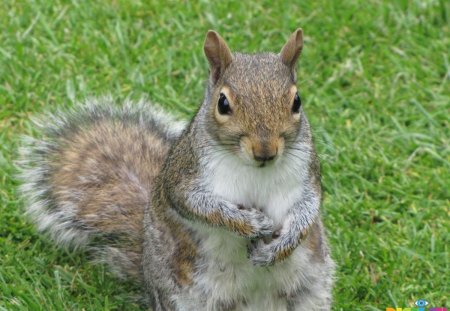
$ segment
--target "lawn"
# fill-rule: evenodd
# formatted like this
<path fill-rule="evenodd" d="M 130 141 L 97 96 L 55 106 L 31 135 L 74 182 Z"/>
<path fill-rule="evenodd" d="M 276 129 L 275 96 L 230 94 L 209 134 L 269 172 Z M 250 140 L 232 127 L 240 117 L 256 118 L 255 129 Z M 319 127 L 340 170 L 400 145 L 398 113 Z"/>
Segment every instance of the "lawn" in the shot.
<path fill-rule="evenodd" d="M 267 51 L 278 52 L 290 33 L 299 26 L 305 30 L 305 44 L 298 71 L 299 87 L 303 95 L 304 108 L 312 124 L 321 161 L 325 195 L 323 213 L 334 258 L 337 264 L 334 310 L 385 310 L 387 306 L 412 307 L 417 299 L 424 298 L 433 306 L 449 306 L 449 280 L 450 133 L 449 126 L 450 104 L 450 2 L 443 0 L 377 1 L 285 1 L 88 1 L 2 0 L 0 8 L 0 310 L 139 310 L 139 305 L 130 298 L 137 295 L 132 285 L 119 282 L 102 267 L 91 264 L 86 254 L 75 253 L 55 248 L 49 240 L 38 234 L 23 216 L 23 203 L 18 199 L 14 167 L 21 135 L 34 133 L 29 119 L 44 111 L 70 105 L 89 96 L 111 94 L 119 100 L 147 96 L 181 118 L 191 117 L 202 100 L 208 65 L 201 50 L 207 29 L 219 30 L 233 50 L 248 52 Z"/>

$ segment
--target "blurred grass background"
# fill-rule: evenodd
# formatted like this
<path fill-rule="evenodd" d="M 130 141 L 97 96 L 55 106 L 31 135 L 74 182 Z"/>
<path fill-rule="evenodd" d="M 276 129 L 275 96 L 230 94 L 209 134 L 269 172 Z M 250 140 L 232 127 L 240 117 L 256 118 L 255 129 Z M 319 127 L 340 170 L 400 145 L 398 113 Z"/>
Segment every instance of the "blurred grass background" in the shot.
<path fill-rule="evenodd" d="M 323 214 L 337 267 L 334 310 L 385 310 L 387 306 L 411 307 L 419 297 L 428 300 L 431 306 L 445 306 L 449 298 L 448 275 L 450 159 L 449 136 L 450 99 L 449 28 L 450 2 L 444 0 L 402 1 L 156 1 L 79 1 L 45 0 L 25 1 L 3 0 L 0 4 L 0 310 L 138 310 L 138 304 L 126 298 L 136 294 L 136 289 L 113 278 L 103 268 L 89 264 L 86 254 L 75 254 L 56 249 L 24 219 L 13 176 L 20 135 L 32 132 L 29 118 L 57 106 L 67 106 L 88 96 L 111 94 L 118 99 L 137 98 L 145 95 L 180 117 L 191 117 L 202 99 L 207 72 L 207 63 L 203 56 L 202 46 L 206 30 L 214 29 L 220 32 L 233 50 L 248 52 L 267 51 L 278 52 L 291 32 L 301 25 L 306 36 L 298 73 L 305 110 L 312 124 L 322 164 L 325 198 Z"/>

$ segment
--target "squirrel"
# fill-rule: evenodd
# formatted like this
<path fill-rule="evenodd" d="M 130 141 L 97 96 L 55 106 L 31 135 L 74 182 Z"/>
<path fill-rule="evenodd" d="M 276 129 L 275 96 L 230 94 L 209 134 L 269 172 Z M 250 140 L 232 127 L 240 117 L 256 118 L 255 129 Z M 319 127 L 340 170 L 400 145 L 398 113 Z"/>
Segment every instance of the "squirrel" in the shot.
<path fill-rule="evenodd" d="M 20 165 L 23 183 L 21 187 L 29 217 L 59 245 L 86 249 L 104 262 L 117 276 L 135 281 L 143 290 L 143 298 L 152 310 L 201 310 L 216 311 L 249 310 L 331 310 L 334 267 L 320 215 L 321 195 L 320 169 L 309 124 L 303 109 L 300 93 L 296 86 L 296 65 L 303 47 L 303 32 L 298 28 L 289 38 L 279 53 L 260 53 L 254 54 L 232 53 L 223 38 L 216 31 L 208 31 L 204 44 L 204 52 L 209 64 L 210 73 L 203 103 L 190 123 L 179 121 L 152 104 L 145 102 L 116 105 L 111 98 L 95 99 L 66 111 L 47 115 L 40 126 L 43 138 L 30 138 L 23 149 Z"/>

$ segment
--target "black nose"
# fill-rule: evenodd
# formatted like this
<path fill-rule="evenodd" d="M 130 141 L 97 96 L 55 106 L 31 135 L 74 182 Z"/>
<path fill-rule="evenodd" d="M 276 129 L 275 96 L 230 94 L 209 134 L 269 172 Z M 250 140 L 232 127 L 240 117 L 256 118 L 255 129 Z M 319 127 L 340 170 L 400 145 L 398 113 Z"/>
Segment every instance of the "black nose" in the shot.
<path fill-rule="evenodd" d="M 254 159 L 259 162 L 268 162 L 273 160 L 276 156 L 276 154 L 273 155 L 263 154 L 260 155 L 254 154 Z"/>

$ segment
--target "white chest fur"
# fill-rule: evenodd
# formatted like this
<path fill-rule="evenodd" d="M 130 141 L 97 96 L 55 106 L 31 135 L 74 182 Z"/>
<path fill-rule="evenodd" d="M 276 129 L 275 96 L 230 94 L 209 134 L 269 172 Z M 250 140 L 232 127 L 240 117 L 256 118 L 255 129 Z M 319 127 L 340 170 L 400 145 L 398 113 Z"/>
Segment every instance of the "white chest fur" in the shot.
<path fill-rule="evenodd" d="M 289 163 L 289 159 L 282 159 L 274 165 L 262 168 L 242 164 L 240 160 L 233 156 L 226 157 L 218 157 L 218 160 L 212 159 L 207 165 L 204 178 L 206 187 L 213 193 L 233 203 L 242 205 L 247 208 L 256 208 L 264 212 L 268 217 L 272 218 L 276 226 L 281 226 L 289 209 L 295 202 L 301 198 L 307 171 L 307 160 L 293 164 Z"/>
<path fill-rule="evenodd" d="M 300 247 L 286 260 L 272 267 L 254 267 L 247 257 L 247 248 L 248 240 L 225 230 L 198 225 L 196 230 L 201 240 L 201 251 L 205 258 L 195 278 L 195 282 L 199 293 L 207 294 L 208 300 L 206 310 L 215 310 L 218 302 L 227 304 L 237 301 L 246 301 L 245 305 L 235 305 L 236 310 L 286 310 L 286 299 L 280 297 L 280 293 L 289 293 L 295 291 L 303 284 L 308 283 L 309 275 L 313 272 L 308 262 L 312 253 L 307 249 Z M 244 166 L 238 160 L 231 158 L 219 159 L 220 163 L 213 160 L 206 164 L 208 173 L 205 177 L 205 183 L 212 192 L 231 202 L 260 209 L 268 216 L 273 219 L 276 226 L 281 227 L 288 211 L 295 201 L 301 199 L 306 173 L 306 161 L 290 168 L 287 162 L 264 168 Z"/>

